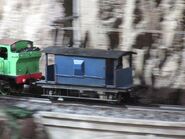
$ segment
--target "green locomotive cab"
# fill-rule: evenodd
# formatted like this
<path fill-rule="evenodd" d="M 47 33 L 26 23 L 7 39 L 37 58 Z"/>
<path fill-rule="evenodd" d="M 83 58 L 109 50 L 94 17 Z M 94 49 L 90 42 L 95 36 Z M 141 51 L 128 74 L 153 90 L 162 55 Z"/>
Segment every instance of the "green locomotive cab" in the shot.
<path fill-rule="evenodd" d="M 39 72 L 39 60 L 41 56 L 41 52 L 40 52 L 39 48 L 33 46 L 33 42 L 28 40 L 23 40 L 5 39 L 1 39 L 0 42 L 0 84 L 3 81 L 12 82 L 10 83 L 15 85 L 14 86 L 18 84 L 24 84 L 30 81 L 31 80 L 39 80 L 42 76 L 41 72 Z"/>

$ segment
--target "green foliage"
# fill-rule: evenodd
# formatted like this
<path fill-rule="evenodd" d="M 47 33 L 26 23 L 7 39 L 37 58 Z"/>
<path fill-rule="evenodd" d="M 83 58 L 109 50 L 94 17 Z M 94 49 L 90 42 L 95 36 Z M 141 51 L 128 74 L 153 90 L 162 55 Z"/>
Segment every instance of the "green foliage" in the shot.
<path fill-rule="evenodd" d="M 23 108 L 13 106 L 8 108 L 5 110 L 5 111 L 8 116 L 10 116 L 15 119 L 19 119 L 28 118 L 32 117 L 33 112 Z"/>
<path fill-rule="evenodd" d="M 12 106 L 10 107 L 9 107 L 4 110 L 7 116 L 8 120 L 8 125 L 11 130 L 11 139 L 23 139 L 20 134 L 21 127 L 22 126 L 17 123 L 18 118 L 19 119 L 30 118 L 32 115 L 34 113 L 26 109 L 18 107 Z"/>

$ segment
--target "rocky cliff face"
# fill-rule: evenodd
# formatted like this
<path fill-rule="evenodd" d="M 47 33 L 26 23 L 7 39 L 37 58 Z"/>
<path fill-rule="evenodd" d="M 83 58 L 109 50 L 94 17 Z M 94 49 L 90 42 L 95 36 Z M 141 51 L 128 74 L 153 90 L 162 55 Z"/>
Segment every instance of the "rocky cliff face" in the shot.
<path fill-rule="evenodd" d="M 155 87 L 164 87 L 181 88 L 185 88 L 185 52 L 184 48 L 185 42 L 185 0 L 152 0 L 154 1 L 146 0 L 98 0 L 93 2 L 97 5 L 97 10 L 93 10 L 97 13 L 90 13 L 89 15 L 93 15 L 91 23 L 87 24 L 82 19 L 82 29 L 87 28 L 86 26 L 90 26 L 89 24 L 94 23 L 94 27 L 89 28 L 82 32 L 82 37 L 84 32 L 89 31 L 90 36 L 89 43 L 88 43 L 90 47 L 95 47 L 99 48 L 101 46 L 102 49 L 110 49 L 133 50 L 137 52 L 134 62 L 135 72 L 135 83 L 154 86 Z M 88 17 L 87 6 L 91 6 L 83 2 L 82 11 L 86 5 L 86 13 L 84 16 Z M 97 30 L 95 35 L 92 34 Z M 83 16 L 83 11 L 80 15 Z"/>
<path fill-rule="evenodd" d="M 137 54 L 134 58 L 135 76 L 135 83 L 137 84 L 150 85 L 154 87 L 162 87 L 185 88 L 185 51 L 184 47 L 185 43 L 185 0 L 123 0 L 78 0 L 79 4 L 79 16 L 78 21 L 72 24 L 79 29 L 80 35 L 82 42 L 88 36 L 87 47 L 105 49 L 109 49 L 132 50 L 137 52 Z M 64 16 L 64 10 L 62 2 L 64 0 L 41 0 L 27 1 L 21 0 L 17 1 L 5 0 L 0 0 L 0 38 L 6 37 L 21 38 L 33 40 L 38 45 L 43 47 L 53 44 L 53 26 L 51 26 L 55 20 L 60 19 Z"/>
<path fill-rule="evenodd" d="M 27 39 L 32 40 L 38 45 L 43 46 L 47 46 L 52 44 L 53 38 L 52 39 L 53 30 L 52 23 L 57 19 L 63 17 L 63 7 L 61 2 L 56 0 L 36 0 L 30 1 L 20 0 L 16 1 L 8 0 L 0 0 L 0 38 L 8 37 L 15 38 Z"/>

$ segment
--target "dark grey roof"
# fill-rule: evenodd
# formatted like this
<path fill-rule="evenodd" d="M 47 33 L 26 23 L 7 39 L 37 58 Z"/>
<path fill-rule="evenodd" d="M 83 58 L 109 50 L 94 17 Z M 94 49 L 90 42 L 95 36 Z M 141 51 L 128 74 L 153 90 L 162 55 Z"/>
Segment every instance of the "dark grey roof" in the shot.
<path fill-rule="evenodd" d="M 74 56 L 87 57 L 104 58 L 111 58 L 116 59 L 122 56 L 130 54 L 137 54 L 135 53 L 130 51 L 126 51 L 110 50 L 95 49 L 81 48 L 75 48 L 69 47 L 71 48 L 55 47 L 48 47 L 43 50 L 45 53 L 52 54 L 56 54 L 68 56 Z"/>

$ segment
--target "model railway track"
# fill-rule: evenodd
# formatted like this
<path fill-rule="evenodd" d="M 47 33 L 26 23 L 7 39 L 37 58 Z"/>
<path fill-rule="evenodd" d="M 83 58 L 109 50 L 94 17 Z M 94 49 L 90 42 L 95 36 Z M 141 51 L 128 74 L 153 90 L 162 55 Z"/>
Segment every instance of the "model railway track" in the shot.
<path fill-rule="evenodd" d="M 147 139 L 153 137 L 153 138 L 172 139 L 185 139 L 185 120 L 184 116 L 185 112 L 184 107 L 180 106 L 160 105 L 154 107 L 134 106 L 126 105 L 122 106 L 110 105 L 97 105 L 81 103 L 61 102 L 52 102 L 48 99 L 43 98 L 23 97 L 18 97 L 0 96 L 0 103 L 6 103 L 14 102 L 10 104 L 16 106 L 25 107 L 32 110 L 38 110 L 34 117 L 45 126 L 52 139 L 58 139 L 62 138 L 66 139 L 70 137 L 70 139 L 76 139 L 77 135 L 80 139 L 99 138 L 117 139 L 124 138 L 138 138 Z"/>
<path fill-rule="evenodd" d="M 42 98 L 22 96 L 0 96 L 0 101 L 5 100 L 3 101 L 12 102 L 22 102 L 33 103 L 48 104 L 55 105 L 60 107 L 61 106 L 80 107 L 94 108 L 113 109 L 124 109 L 142 111 L 150 111 L 167 112 L 180 112 L 185 113 L 185 106 L 175 105 L 165 105 L 155 104 L 152 106 L 146 106 L 128 105 L 117 105 L 106 103 L 97 103 L 85 101 L 80 102 L 78 101 L 63 101 L 63 99 L 58 99 L 58 101 L 51 101 L 50 99 L 46 98 Z"/>
<path fill-rule="evenodd" d="M 185 114 L 185 107 L 181 106 L 169 105 L 163 105 L 149 106 L 151 107 L 147 106 L 148 107 L 140 106 L 136 106 L 126 105 L 125 107 L 130 110 L 138 110 L 147 111 L 151 111 L 166 112 L 181 112 L 179 113 L 184 112 Z"/>
<path fill-rule="evenodd" d="M 148 139 L 149 137 L 167 139 L 184 139 L 185 137 L 185 122 L 176 122 L 162 121 L 135 119 L 112 118 L 108 117 L 96 116 L 83 115 L 73 114 L 64 114 L 53 112 L 41 112 L 36 116 L 40 122 L 46 126 L 51 137 L 56 139 L 63 138 L 65 139 L 70 138 L 72 139 L 77 137 L 85 139 L 92 138 L 98 138 L 96 139 L 103 138 L 113 139 L 128 138 L 137 138 Z"/>

